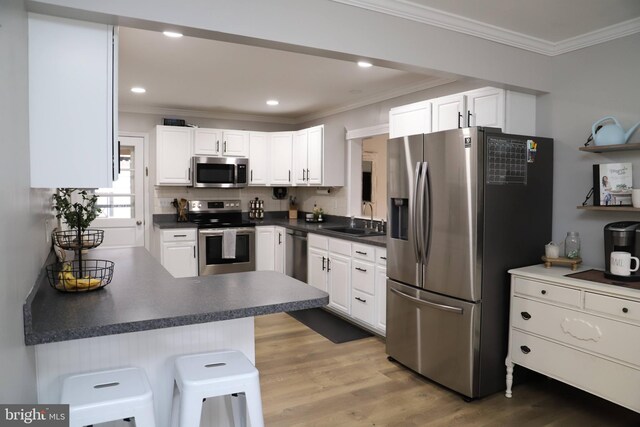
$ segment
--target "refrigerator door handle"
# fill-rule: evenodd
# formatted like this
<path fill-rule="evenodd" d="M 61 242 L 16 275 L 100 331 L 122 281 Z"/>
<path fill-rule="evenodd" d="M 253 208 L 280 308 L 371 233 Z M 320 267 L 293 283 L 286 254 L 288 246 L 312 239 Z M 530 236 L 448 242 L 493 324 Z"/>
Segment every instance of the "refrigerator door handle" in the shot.
<path fill-rule="evenodd" d="M 461 315 L 463 314 L 463 308 L 440 304 L 424 300 L 404 293 L 393 288 L 388 288 L 392 292 L 403 298 L 405 298 L 419 304 L 425 305 L 432 308 L 444 311 L 450 312 Z"/>
<path fill-rule="evenodd" d="M 419 226 L 420 222 L 418 216 L 418 208 L 419 206 L 418 199 L 420 184 L 420 176 L 421 162 L 416 163 L 414 178 L 415 182 L 414 194 L 413 199 L 413 205 L 410 211 L 410 222 L 409 226 L 413 231 L 413 247 L 416 260 L 419 264 L 421 261 L 421 250 L 419 246 Z"/>
<path fill-rule="evenodd" d="M 428 162 L 424 162 L 422 167 L 420 183 L 421 203 L 420 210 L 421 224 L 420 229 L 421 261 L 424 266 L 426 266 L 429 252 L 429 238 L 426 234 L 430 232 L 430 208 L 429 204 L 431 203 L 428 181 Z"/>

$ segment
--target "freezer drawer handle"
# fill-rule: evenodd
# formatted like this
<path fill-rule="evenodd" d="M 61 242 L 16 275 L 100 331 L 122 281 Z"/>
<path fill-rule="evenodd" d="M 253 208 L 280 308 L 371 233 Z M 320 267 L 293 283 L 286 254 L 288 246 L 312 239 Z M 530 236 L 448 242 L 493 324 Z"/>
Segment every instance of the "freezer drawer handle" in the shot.
<path fill-rule="evenodd" d="M 420 299 L 404 293 L 395 289 L 391 288 L 390 291 L 400 296 L 413 301 L 414 302 L 428 306 L 437 309 L 454 313 L 462 315 L 463 313 L 463 309 L 459 307 L 455 307 L 436 303 Z"/>
<path fill-rule="evenodd" d="M 529 354 L 531 350 L 529 347 L 523 345 L 523 346 L 520 347 L 521 351 L 525 354 Z"/>
<path fill-rule="evenodd" d="M 366 303 L 366 300 L 359 297 L 355 297 L 355 299 L 361 302 Z"/>
<path fill-rule="evenodd" d="M 521 315 L 524 320 L 529 320 L 531 317 L 531 315 L 527 312 L 521 312 Z"/>

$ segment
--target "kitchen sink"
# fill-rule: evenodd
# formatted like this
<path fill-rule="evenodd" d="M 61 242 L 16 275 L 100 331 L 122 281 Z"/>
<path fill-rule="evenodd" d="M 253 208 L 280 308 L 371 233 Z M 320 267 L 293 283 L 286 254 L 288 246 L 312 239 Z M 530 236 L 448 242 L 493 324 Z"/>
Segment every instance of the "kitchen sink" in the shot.
<path fill-rule="evenodd" d="M 335 232 L 342 233 L 364 237 L 383 236 L 387 233 L 372 230 L 370 229 L 358 228 L 354 228 L 342 226 L 343 227 L 325 227 L 325 230 L 333 231 Z"/>

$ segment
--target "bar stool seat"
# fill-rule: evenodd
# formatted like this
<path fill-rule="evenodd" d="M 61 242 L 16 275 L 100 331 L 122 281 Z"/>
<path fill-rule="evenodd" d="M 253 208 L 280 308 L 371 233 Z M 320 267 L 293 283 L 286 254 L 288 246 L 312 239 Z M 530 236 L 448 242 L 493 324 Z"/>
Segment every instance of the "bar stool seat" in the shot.
<path fill-rule="evenodd" d="M 220 396 L 226 396 L 227 401 L 231 400 L 235 425 L 246 425 L 244 414 L 248 412 L 251 427 L 264 427 L 259 379 L 259 372 L 243 353 L 232 350 L 209 353 L 181 356 L 176 359 L 175 366 L 175 382 L 178 393 L 174 393 L 173 416 L 173 426 L 179 420 L 179 427 L 198 427 L 200 423 L 203 399 Z"/>
<path fill-rule="evenodd" d="M 127 418 L 134 418 L 136 427 L 155 427 L 153 400 L 152 392 L 145 374 L 141 368 L 124 368 L 114 370 L 84 373 L 70 376 L 64 379 L 62 386 L 61 403 L 70 404 L 70 427 L 80 427 L 105 422 L 121 420 Z"/>

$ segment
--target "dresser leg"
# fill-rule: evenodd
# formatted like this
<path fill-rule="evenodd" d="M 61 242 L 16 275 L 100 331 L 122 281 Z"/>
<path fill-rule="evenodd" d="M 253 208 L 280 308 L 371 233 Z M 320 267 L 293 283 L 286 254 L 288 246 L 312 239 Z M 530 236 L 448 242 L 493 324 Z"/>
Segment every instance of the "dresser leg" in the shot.
<path fill-rule="evenodd" d="M 514 364 L 512 363 L 510 358 L 507 358 L 505 362 L 506 368 L 506 390 L 505 395 L 507 398 L 511 398 L 512 396 L 513 372 L 514 370 Z"/>

